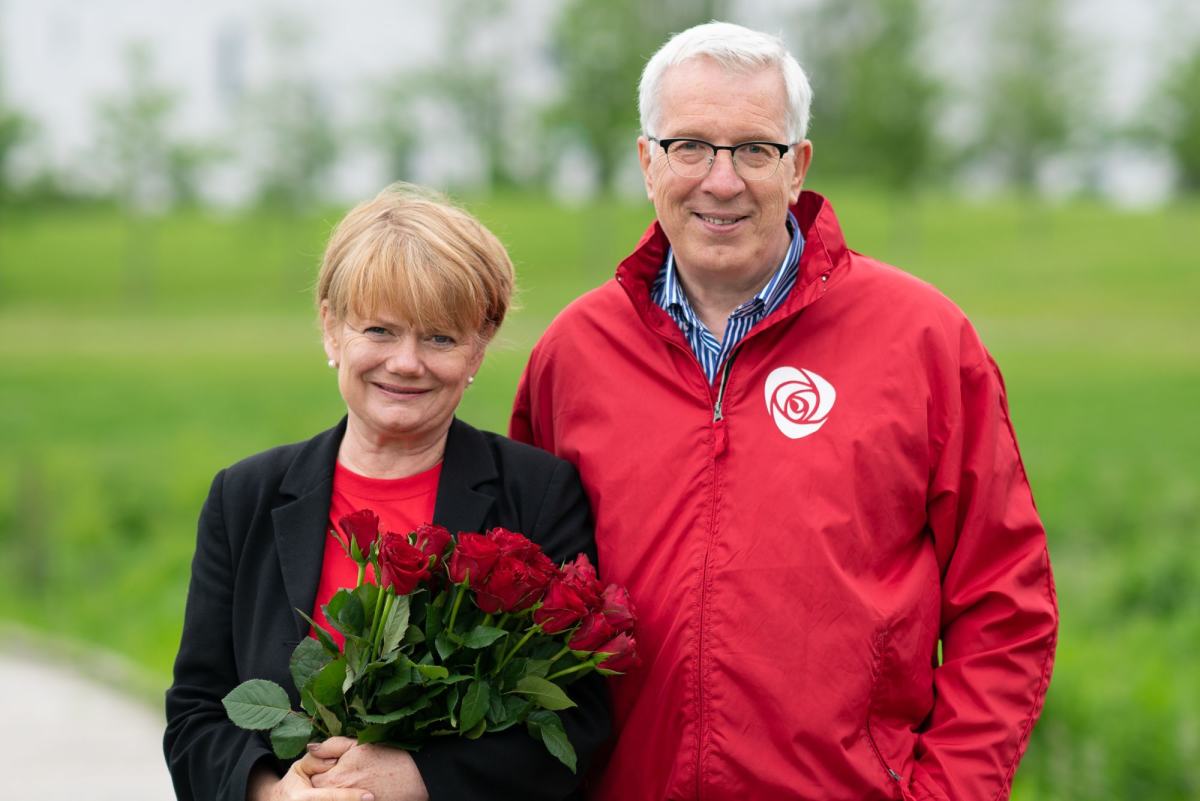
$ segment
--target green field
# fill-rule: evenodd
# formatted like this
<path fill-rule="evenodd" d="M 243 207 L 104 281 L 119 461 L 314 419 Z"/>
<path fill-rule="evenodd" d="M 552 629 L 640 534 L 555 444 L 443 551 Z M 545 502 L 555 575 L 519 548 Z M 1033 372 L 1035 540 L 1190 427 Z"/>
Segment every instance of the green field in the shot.
<path fill-rule="evenodd" d="M 900 204 L 867 192 L 831 192 L 852 247 L 897 264 L 943 288 L 972 317 L 1005 373 L 1012 412 L 1038 503 L 1047 525 L 1062 611 L 1061 645 L 1047 707 L 1016 783 L 1022 799 L 1192 799 L 1200 797 L 1200 465 L 1200 335 L 1196 325 L 1200 288 L 1200 207 L 1180 205 L 1152 213 L 1127 213 L 1081 202 L 1053 207 L 932 197 Z M 159 689 L 165 686 L 178 636 L 197 511 L 215 470 L 261 448 L 306 437 L 337 420 L 342 407 L 319 343 L 308 292 L 335 210 L 313 219 L 192 214 L 132 223 L 111 212 L 4 213 L 0 232 L 0 617 L 52 634 L 102 643 L 143 667 Z M 538 334 L 564 302 L 608 277 L 650 217 L 646 204 L 567 207 L 512 197 L 467 203 L 509 244 L 521 281 L 520 303 L 463 403 L 462 416 L 476 424 L 503 431 L 519 369 Z"/>

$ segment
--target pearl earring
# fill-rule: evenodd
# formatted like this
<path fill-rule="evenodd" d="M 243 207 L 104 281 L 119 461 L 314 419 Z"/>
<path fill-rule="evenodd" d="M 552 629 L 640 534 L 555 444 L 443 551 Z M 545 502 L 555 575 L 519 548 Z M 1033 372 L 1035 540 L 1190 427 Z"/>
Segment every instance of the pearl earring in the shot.
<path fill-rule="evenodd" d="M 468 376 L 468 377 L 467 381 L 468 385 L 473 384 L 474 380 L 475 380 L 474 376 Z"/>
<path fill-rule="evenodd" d="M 327 363 L 330 368 L 334 368 L 337 366 L 335 362 L 331 357 L 330 359 L 328 359 Z"/>

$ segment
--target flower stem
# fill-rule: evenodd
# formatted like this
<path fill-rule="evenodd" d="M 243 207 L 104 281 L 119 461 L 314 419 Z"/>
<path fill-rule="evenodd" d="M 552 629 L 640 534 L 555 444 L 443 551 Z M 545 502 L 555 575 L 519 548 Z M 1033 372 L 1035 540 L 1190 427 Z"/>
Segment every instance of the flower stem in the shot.
<path fill-rule="evenodd" d="M 450 634 L 454 633 L 456 620 L 463 598 L 466 593 L 466 588 L 465 584 L 456 585 L 456 593 L 447 630 Z"/>
<path fill-rule="evenodd" d="M 381 586 L 379 594 L 387 596 L 377 627 L 373 634 L 372 639 L 371 654 L 374 656 L 383 656 L 378 653 L 380 647 L 384 623 L 390 615 L 396 597 Z"/>
<path fill-rule="evenodd" d="M 546 677 L 546 679 L 551 681 L 557 678 L 584 670 L 594 668 L 597 663 L 590 659 L 577 665 L 556 672 Z"/>
<path fill-rule="evenodd" d="M 550 659 L 550 663 L 552 664 L 562 657 L 572 649 L 568 645 L 564 645 L 563 648 Z"/>
<path fill-rule="evenodd" d="M 525 634 L 521 640 L 515 644 L 495 669 L 494 673 L 497 674 L 503 669 L 516 653 L 529 639 L 542 630 L 540 625 L 534 624 Z"/>

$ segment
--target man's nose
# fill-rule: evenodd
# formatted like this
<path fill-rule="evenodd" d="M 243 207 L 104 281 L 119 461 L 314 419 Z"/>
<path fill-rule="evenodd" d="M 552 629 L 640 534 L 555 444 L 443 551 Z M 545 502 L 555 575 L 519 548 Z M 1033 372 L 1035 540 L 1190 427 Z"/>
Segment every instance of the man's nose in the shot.
<path fill-rule="evenodd" d="M 703 187 L 709 193 L 719 197 L 732 197 L 745 189 L 745 181 L 737 174 L 734 164 L 732 151 L 723 150 L 716 153 L 714 160 L 704 180 Z"/>

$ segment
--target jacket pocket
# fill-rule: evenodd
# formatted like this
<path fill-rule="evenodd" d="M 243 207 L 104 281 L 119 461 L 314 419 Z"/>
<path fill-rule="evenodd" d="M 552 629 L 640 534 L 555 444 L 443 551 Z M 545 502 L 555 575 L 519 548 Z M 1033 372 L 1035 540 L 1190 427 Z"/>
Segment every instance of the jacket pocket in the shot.
<path fill-rule="evenodd" d="M 886 663 L 886 654 L 890 641 L 891 632 L 889 627 L 885 626 L 876 632 L 872 642 L 872 665 L 871 682 L 864 725 L 865 738 L 878 764 L 896 793 L 894 797 L 903 801 L 916 801 L 908 782 L 902 774 L 895 769 L 881 748 L 872 722 L 877 716 L 879 706 L 885 702 L 883 674 Z"/>

